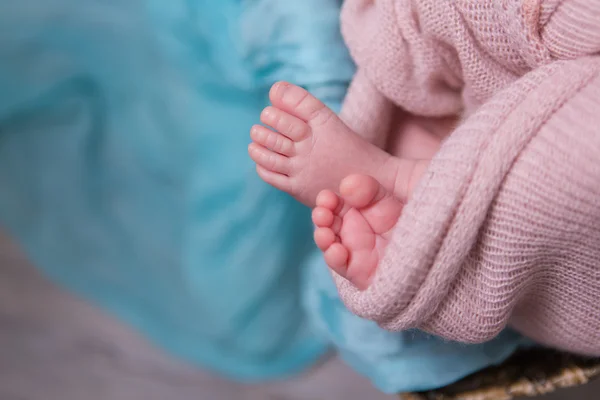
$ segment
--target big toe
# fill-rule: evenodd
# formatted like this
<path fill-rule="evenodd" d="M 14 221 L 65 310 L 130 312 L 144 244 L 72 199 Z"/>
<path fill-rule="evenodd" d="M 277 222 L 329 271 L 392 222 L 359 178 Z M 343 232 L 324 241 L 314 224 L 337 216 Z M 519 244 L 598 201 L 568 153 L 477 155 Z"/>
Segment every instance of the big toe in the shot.
<path fill-rule="evenodd" d="M 335 115 L 332 110 L 326 107 L 325 104 L 312 95 L 306 90 L 298 86 L 285 82 L 277 82 L 272 87 L 269 94 L 270 99 L 273 105 L 312 125 L 321 124 Z"/>
<path fill-rule="evenodd" d="M 343 179 L 340 184 L 340 193 L 346 203 L 356 208 L 363 208 L 378 200 L 378 197 L 382 197 L 386 194 L 384 190 L 377 180 L 370 176 L 364 175 L 350 175 Z"/>
<path fill-rule="evenodd" d="M 375 234 L 380 235 L 387 235 L 391 228 L 397 223 L 403 208 L 403 203 L 392 194 L 383 188 L 378 181 L 369 176 L 363 175 L 351 175 L 342 180 L 340 187 L 340 192 L 344 203 L 350 205 L 359 212 Z"/>

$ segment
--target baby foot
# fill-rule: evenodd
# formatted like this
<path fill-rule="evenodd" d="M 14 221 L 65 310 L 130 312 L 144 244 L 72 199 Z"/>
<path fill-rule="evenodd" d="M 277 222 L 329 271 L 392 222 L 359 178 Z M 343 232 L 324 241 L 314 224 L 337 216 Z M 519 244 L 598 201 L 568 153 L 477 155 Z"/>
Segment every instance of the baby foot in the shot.
<path fill-rule="evenodd" d="M 366 289 L 384 252 L 392 231 L 400 216 L 403 206 L 402 202 L 370 176 L 362 175 L 352 175 L 342 180 L 339 190 L 340 196 L 329 190 L 325 190 L 319 193 L 316 201 L 317 206 L 313 211 L 313 222 L 317 227 L 314 236 L 316 244 L 324 253 L 325 260 L 330 268 L 362 290 Z"/>
<path fill-rule="evenodd" d="M 272 87 L 270 94 L 272 106 L 265 108 L 261 114 L 261 121 L 274 130 L 258 125 L 252 126 L 251 137 L 253 141 L 249 147 L 249 156 L 256 162 L 258 174 L 264 181 L 281 190 L 287 192 L 306 205 L 314 206 L 317 194 L 324 189 L 337 189 L 342 178 L 354 173 L 359 173 L 373 176 L 387 188 L 392 191 L 397 176 L 398 160 L 377 147 L 364 140 L 345 125 L 332 110 L 302 88 L 281 81 Z"/>

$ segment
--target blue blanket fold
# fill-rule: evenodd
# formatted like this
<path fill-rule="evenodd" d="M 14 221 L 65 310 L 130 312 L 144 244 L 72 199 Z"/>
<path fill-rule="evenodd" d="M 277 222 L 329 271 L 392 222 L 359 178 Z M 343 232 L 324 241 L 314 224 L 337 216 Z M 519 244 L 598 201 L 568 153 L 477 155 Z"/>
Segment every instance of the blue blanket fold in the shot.
<path fill-rule="evenodd" d="M 40 270 L 56 282 L 103 307 L 176 356 L 242 381 L 280 378 L 309 367 L 332 346 L 337 346 L 350 365 L 371 378 L 381 390 L 395 391 L 436 386 L 506 357 L 522 339 L 508 333 L 487 347 L 465 347 L 415 333 L 389 334 L 349 314 L 340 304 L 327 271 L 312 244 L 309 210 L 259 180 L 246 153 L 249 129 L 267 102 L 267 89 L 276 80 L 284 79 L 302 85 L 338 111 L 354 68 L 339 34 L 339 0 L 282 1 L 278 0 L 118 0 L 23 0 L 16 2 L 2 0 L 0 10 L 0 220 Z M 427 369 L 442 359 L 462 366 L 453 370 Z M 418 364 L 421 378 L 403 373 Z"/>

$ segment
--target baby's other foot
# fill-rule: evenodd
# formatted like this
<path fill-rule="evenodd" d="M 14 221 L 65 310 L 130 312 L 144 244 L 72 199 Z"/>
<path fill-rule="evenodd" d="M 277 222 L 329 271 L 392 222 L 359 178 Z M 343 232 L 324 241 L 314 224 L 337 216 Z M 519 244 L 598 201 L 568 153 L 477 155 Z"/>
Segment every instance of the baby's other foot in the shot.
<path fill-rule="evenodd" d="M 313 211 L 313 222 L 317 227 L 314 236 L 316 244 L 324 253 L 325 260 L 329 267 L 361 290 L 367 288 L 379 262 L 382 258 L 392 230 L 399 218 L 404 204 L 372 177 L 364 175 L 351 175 L 342 180 L 339 190 L 340 196 L 329 190 L 325 190 L 319 193 L 316 201 L 317 205 Z"/>
<path fill-rule="evenodd" d="M 391 157 L 382 150 L 367 142 L 347 127 L 334 112 L 305 90 L 289 83 L 280 82 L 273 85 L 269 95 L 273 106 L 265 108 L 261 114 L 261 122 L 273 129 L 258 125 L 253 126 L 251 130 L 252 142 L 249 147 L 249 155 L 257 165 L 257 172 L 264 181 L 281 190 L 287 192 L 306 205 L 314 206 L 317 194 L 324 189 L 336 190 L 343 177 L 353 173 L 361 173 L 375 176 L 381 181 L 391 181 L 395 175 L 395 168 L 382 168 Z M 389 175 L 389 180 L 381 176 L 382 173 Z"/>

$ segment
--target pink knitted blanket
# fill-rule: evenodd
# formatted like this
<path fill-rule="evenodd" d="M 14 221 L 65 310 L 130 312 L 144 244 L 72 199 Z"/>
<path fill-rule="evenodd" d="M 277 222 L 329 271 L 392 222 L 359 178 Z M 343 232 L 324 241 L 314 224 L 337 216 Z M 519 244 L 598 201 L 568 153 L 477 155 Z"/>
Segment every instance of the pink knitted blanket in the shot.
<path fill-rule="evenodd" d="M 436 116 L 464 113 L 464 120 L 444 143 L 397 225 L 392 241 L 370 287 L 362 293 L 339 277 L 335 277 L 343 302 L 356 314 L 373 320 L 388 330 L 419 328 L 452 340 L 472 342 L 488 341 L 508 325 L 539 342 L 575 352 L 600 356 L 600 0 L 346 0 L 342 16 L 343 34 L 359 68 L 341 115 L 348 125 L 376 144 L 385 143 L 395 106 L 419 115 Z"/>

